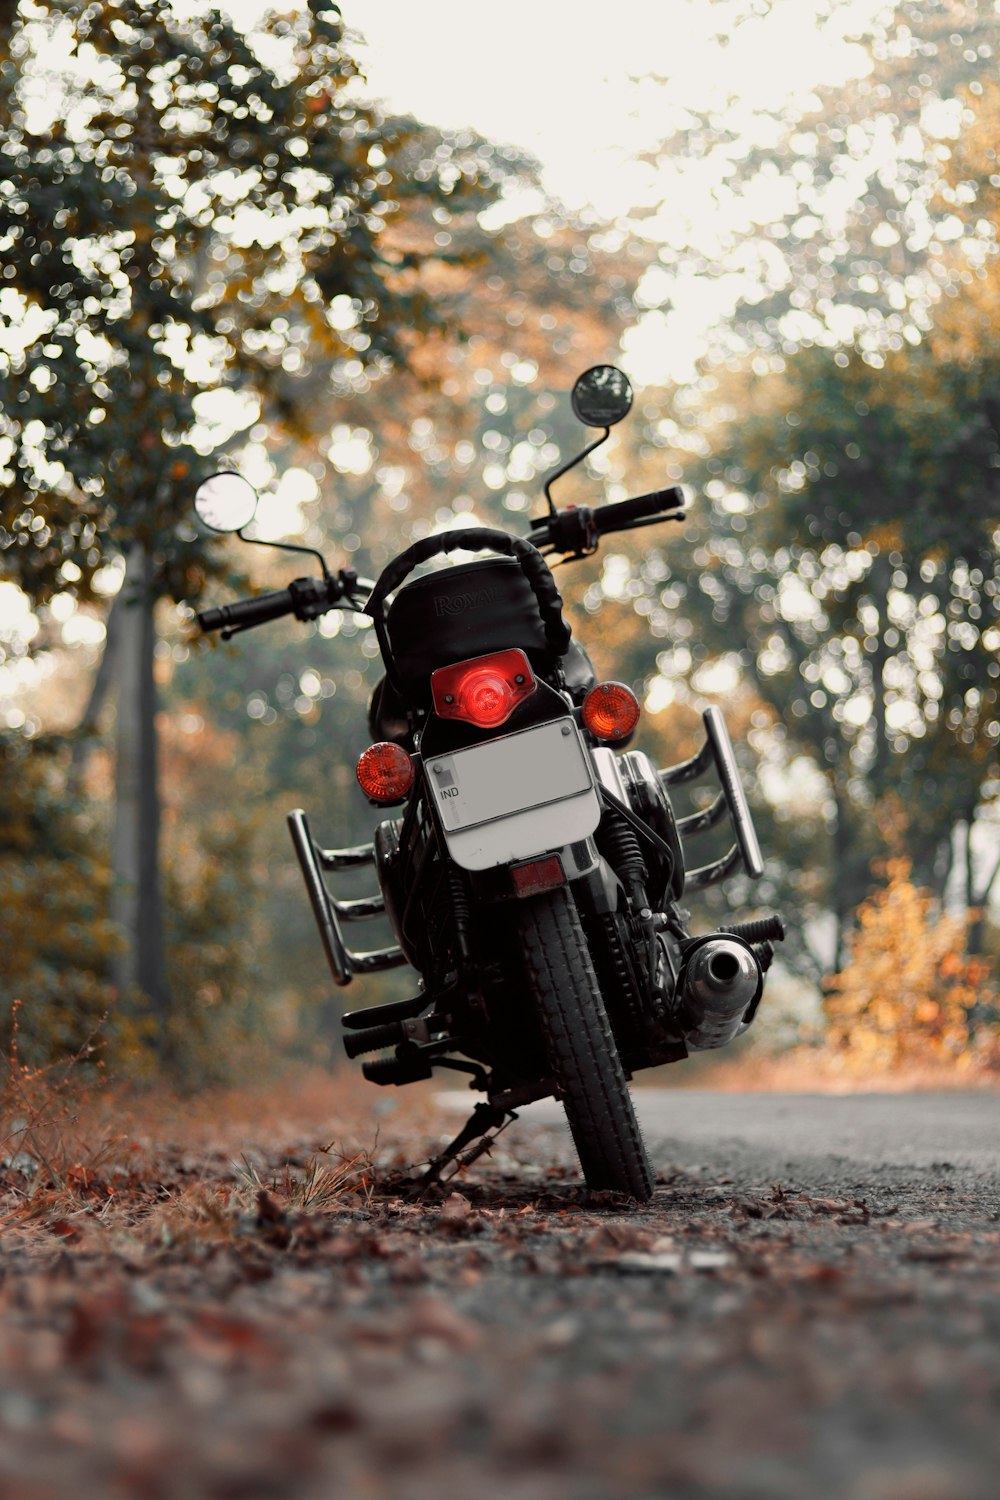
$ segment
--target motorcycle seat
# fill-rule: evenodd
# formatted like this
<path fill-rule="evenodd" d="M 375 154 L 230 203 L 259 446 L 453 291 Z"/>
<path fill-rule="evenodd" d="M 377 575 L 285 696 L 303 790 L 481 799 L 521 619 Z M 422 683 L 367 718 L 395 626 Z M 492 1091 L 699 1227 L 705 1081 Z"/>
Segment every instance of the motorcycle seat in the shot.
<path fill-rule="evenodd" d="M 543 669 L 552 662 L 552 649 L 548 642 L 535 594 L 516 559 L 495 556 L 441 569 L 411 581 L 399 589 L 388 610 L 386 624 L 392 654 L 391 673 L 405 692 L 424 705 L 429 699 L 429 678 L 434 669 L 515 646 L 525 651 L 535 669 Z"/>

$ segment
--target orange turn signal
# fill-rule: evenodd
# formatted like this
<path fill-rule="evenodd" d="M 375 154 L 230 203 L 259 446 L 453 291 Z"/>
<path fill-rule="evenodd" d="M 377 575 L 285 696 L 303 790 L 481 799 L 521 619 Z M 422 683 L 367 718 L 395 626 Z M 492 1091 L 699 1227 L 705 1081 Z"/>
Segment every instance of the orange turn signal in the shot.
<path fill-rule="evenodd" d="M 382 803 L 396 803 L 406 797 L 413 785 L 415 773 L 413 760 L 404 748 L 392 742 L 381 742 L 372 745 L 362 753 L 358 761 L 356 771 L 358 781 L 362 789 L 371 800 Z"/>
<path fill-rule="evenodd" d="M 636 728 L 640 715 L 640 705 L 634 693 L 624 684 L 617 682 L 597 684 L 587 693 L 582 706 L 582 718 L 585 726 L 597 740 L 615 742 L 626 738 Z"/>

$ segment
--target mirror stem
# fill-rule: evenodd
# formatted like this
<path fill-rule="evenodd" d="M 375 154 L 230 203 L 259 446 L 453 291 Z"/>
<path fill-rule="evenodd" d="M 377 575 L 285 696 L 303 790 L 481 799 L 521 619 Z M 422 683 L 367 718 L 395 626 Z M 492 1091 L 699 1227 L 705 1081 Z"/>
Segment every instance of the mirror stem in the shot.
<path fill-rule="evenodd" d="M 325 581 L 330 582 L 332 577 L 324 557 L 318 550 L 310 547 L 248 537 L 241 528 L 237 533 L 241 541 L 251 545 L 258 545 L 311 556 L 319 561 L 323 576 Z"/>
<path fill-rule="evenodd" d="M 552 516 L 556 516 L 557 510 L 550 492 L 551 485 L 584 459 L 607 440 L 610 435 L 610 427 L 605 427 L 601 435 L 587 446 L 576 456 L 556 470 L 546 481 L 544 487 L 544 493 Z"/>

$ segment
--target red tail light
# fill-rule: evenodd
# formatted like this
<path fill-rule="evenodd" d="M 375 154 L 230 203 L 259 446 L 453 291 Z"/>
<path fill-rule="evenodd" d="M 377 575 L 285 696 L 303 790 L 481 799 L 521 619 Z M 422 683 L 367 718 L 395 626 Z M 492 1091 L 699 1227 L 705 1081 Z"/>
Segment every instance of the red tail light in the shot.
<path fill-rule="evenodd" d="M 582 718 L 585 726 L 598 740 L 614 742 L 624 739 L 636 728 L 640 715 L 640 706 L 637 698 L 626 685 L 616 682 L 597 684 L 587 693 L 582 706 Z"/>
<path fill-rule="evenodd" d="M 435 712 L 439 718 L 463 720 L 482 728 L 494 728 L 506 722 L 518 703 L 535 691 L 535 680 L 525 653 L 517 648 L 476 658 L 437 670 L 430 677 Z"/>
<path fill-rule="evenodd" d="M 380 742 L 371 746 L 363 752 L 357 764 L 356 772 L 358 781 L 365 794 L 374 801 L 384 803 L 400 802 L 409 793 L 414 781 L 414 764 L 406 750 L 392 742 Z"/>

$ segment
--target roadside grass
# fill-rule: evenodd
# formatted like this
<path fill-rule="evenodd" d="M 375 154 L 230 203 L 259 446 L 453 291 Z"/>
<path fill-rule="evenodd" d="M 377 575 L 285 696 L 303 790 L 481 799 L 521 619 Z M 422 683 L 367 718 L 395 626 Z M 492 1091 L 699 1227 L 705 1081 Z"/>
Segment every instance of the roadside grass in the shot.
<path fill-rule="evenodd" d="M 662 1085 L 733 1092 L 773 1092 L 833 1094 L 935 1092 L 988 1092 L 1000 1090 L 1000 1072 L 994 1067 L 976 1064 L 966 1055 L 951 1061 L 935 1060 L 891 1068 L 847 1069 L 832 1048 L 809 1046 L 774 1052 L 747 1047 L 740 1056 L 709 1058 L 689 1072 L 684 1062 L 669 1071 L 657 1069 L 655 1074 L 639 1075 L 640 1083 L 646 1080 Z"/>
<path fill-rule="evenodd" d="M 273 1081 L 185 1096 L 157 1086 L 134 1087 L 105 1081 L 79 1058 L 37 1069 L 26 1068 L 15 1057 L 4 1058 L 0 1103 L 0 1235 L 30 1236 L 42 1230 L 70 1241 L 113 1238 L 126 1252 L 235 1238 L 262 1221 L 278 1225 L 291 1218 L 355 1212 L 370 1205 L 382 1173 L 394 1172 L 419 1157 L 435 1129 L 427 1100 L 387 1101 L 355 1075 L 299 1069 Z M 381 1127 L 391 1118 L 393 1128 L 387 1141 Z"/>

